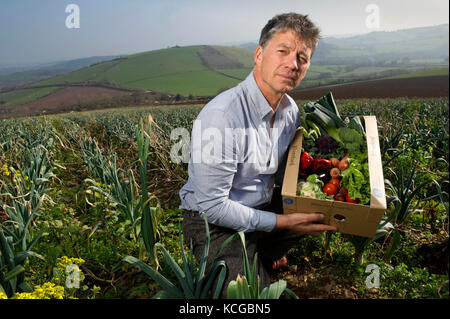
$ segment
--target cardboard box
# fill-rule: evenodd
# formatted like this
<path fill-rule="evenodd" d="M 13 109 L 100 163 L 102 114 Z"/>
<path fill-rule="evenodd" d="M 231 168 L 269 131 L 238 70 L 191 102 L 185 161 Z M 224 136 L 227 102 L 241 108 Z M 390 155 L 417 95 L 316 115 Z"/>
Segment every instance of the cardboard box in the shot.
<path fill-rule="evenodd" d="M 375 116 L 364 116 L 367 142 L 371 195 L 370 206 L 345 202 L 318 199 L 296 196 L 299 168 L 302 146 L 302 130 L 298 130 L 294 139 L 290 146 L 282 188 L 283 208 L 284 214 L 288 214 L 297 212 L 308 213 L 320 212 L 326 215 L 325 222 L 327 224 L 337 226 L 338 232 L 374 238 L 374 237 L 380 221 L 386 209 L 386 202 L 383 172 L 379 142 L 376 118 Z"/>

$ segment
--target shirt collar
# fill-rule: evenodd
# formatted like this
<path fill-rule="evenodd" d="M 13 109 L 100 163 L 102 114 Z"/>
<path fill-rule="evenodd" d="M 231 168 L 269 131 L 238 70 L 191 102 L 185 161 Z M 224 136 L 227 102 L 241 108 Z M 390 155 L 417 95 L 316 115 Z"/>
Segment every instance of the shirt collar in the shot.
<path fill-rule="evenodd" d="M 255 106 L 256 111 L 260 119 L 264 119 L 268 114 L 272 114 L 274 113 L 272 108 L 262 93 L 260 89 L 257 84 L 253 74 L 253 69 L 252 71 L 243 82 L 244 87 L 246 88 L 252 101 Z"/>

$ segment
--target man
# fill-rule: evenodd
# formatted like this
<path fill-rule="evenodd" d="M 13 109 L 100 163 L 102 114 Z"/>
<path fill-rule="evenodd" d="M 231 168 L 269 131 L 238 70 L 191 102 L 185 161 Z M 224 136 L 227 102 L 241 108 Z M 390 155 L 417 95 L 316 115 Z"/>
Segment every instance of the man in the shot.
<path fill-rule="evenodd" d="M 298 86 L 309 68 L 311 57 L 317 45 L 320 31 L 306 16 L 292 13 L 274 16 L 261 31 L 259 45 L 254 54 L 255 67 L 246 79 L 235 87 L 220 94 L 204 107 L 194 123 L 191 144 L 191 156 L 188 169 L 189 177 L 187 184 L 180 190 L 181 206 L 184 210 L 183 232 L 186 243 L 193 241 L 195 255 L 199 259 L 203 251 L 205 239 L 205 227 L 199 213 L 205 212 L 210 228 L 211 243 L 210 254 L 211 259 L 224 241 L 237 231 L 245 231 L 247 251 L 250 258 L 258 251 L 258 269 L 262 288 L 270 284 L 270 266 L 296 244 L 302 235 L 319 235 L 324 231 L 337 229 L 320 223 L 325 217 L 321 214 L 306 214 L 300 213 L 283 215 L 280 192 L 288 146 L 291 142 L 300 123 L 298 106 L 286 93 Z M 226 261 L 228 271 L 225 288 L 230 280 L 235 280 L 238 273 L 243 274 L 243 264 L 240 241 L 231 241 L 217 258 Z"/>

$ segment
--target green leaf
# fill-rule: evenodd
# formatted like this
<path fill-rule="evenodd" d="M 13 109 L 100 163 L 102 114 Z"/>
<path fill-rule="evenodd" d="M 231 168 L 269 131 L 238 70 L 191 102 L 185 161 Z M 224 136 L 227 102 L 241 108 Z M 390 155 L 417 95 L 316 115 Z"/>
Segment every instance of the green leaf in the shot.
<path fill-rule="evenodd" d="M 36 257 L 42 260 L 45 260 L 45 258 L 39 254 L 36 253 L 32 251 L 26 250 L 28 251 L 24 251 L 17 253 L 14 259 L 14 263 L 17 265 L 22 264 L 25 260 L 28 257 L 33 256 L 31 257 Z"/>
<path fill-rule="evenodd" d="M 227 289 L 227 298 L 230 299 L 237 299 L 239 298 L 238 289 L 238 285 L 236 280 L 233 280 L 229 282 Z"/>
<path fill-rule="evenodd" d="M 5 274 L 4 279 L 6 281 L 12 280 L 11 279 L 16 277 L 21 273 L 25 271 L 25 268 L 21 265 L 17 265 L 11 270 L 9 272 Z"/>
<path fill-rule="evenodd" d="M 390 262 L 391 259 L 393 255 L 397 249 L 399 244 L 400 244 L 401 239 L 401 235 L 399 231 L 398 233 L 398 230 L 394 230 L 393 236 L 391 240 L 391 244 L 390 246 L 386 252 L 384 258 L 385 261 Z"/>
<path fill-rule="evenodd" d="M 185 294 L 185 298 L 191 299 L 194 298 L 194 287 L 190 285 L 189 286 L 189 282 L 186 278 L 185 274 L 177 263 L 174 259 L 163 246 L 159 243 L 157 243 L 156 246 L 162 249 L 164 255 L 167 262 L 178 279 L 183 289 Z"/>
<path fill-rule="evenodd" d="M 184 295 L 178 288 L 167 279 L 158 272 L 148 265 L 134 257 L 130 256 L 127 256 L 121 260 L 127 262 L 143 271 L 151 277 L 167 292 L 168 296 L 172 299 L 183 299 Z"/>
<path fill-rule="evenodd" d="M 284 280 L 280 280 L 274 283 L 273 283 L 268 287 L 264 288 L 261 294 L 261 299 L 279 299 L 281 295 L 285 290 L 287 286 L 287 282 Z"/>

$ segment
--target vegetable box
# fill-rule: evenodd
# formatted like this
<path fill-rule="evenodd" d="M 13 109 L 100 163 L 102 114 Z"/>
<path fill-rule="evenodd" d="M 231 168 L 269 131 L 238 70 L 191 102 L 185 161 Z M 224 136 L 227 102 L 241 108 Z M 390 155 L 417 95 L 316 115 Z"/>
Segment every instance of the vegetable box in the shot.
<path fill-rule="evenodd" d="M 325 214 L 325 223 L 331 225 L 336 226 L 339 232 L 373 238 L 386 209 L 386 199 L 385 195 L 383 171 L 378 136 L 377 124 L 375 116 L 364 116 L 367 144 L 370 187 L 370 205 L 364 205 L 346 202 L 297 196 L 297 187 L 302 149 L 303 131 L 298 130 L 290 146 L 286 166 L 282 188 L 283 208 L 285 214 L 300 212 L 305 213 L 312 213 L 319 212 Z"/>

